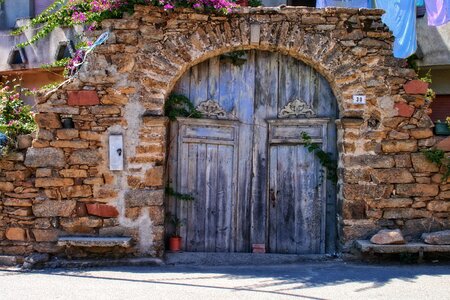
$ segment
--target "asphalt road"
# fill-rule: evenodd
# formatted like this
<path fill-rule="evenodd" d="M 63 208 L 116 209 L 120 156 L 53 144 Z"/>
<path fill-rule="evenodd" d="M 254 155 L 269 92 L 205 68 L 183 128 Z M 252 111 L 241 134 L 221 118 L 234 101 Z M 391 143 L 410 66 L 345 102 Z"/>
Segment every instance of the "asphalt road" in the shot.
<path fill-rule="evenodd" d="M 161 267 L 120 267 L 105 269 L 71 270 L 60 269 L 25 272 L 10 270 L 0 270 L 0 299 L 47 299 L 177 299 L 181 300 L 190 299 L 200 300 L 219 299 L 352 299 L 450 299 L 450 265 L 367 265 L 338 262 L 322 262 L 274 266 L 202 267 L 165 266 Z"/>

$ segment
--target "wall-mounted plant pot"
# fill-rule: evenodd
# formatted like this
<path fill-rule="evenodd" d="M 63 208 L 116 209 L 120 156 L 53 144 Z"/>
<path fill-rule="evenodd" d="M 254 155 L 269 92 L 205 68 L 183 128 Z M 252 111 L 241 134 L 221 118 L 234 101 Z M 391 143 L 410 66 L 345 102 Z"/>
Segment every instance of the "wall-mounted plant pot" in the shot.
<path fill-rule="evenodd" d="M 70 129 L 74 128 L 74 123 L 72 119 L 73 118 L 67 117 L 63 117 L 61 121 L 62 121 L 62 125 L 64 129 Z"/>
<path fill-rule="evenodd" d="M 435 134 L 438 135 L 445 136 L 449 136 L 450 134 L 450 129 L 447 123 L 436 123 L 435 126 Z"/>
<path fill-rule="evenodd" d="M 177 236 L 173 236 L 169 238 L 169 250 L 173 252 L 177 252 L 181 251 L 182 237 Z"/>

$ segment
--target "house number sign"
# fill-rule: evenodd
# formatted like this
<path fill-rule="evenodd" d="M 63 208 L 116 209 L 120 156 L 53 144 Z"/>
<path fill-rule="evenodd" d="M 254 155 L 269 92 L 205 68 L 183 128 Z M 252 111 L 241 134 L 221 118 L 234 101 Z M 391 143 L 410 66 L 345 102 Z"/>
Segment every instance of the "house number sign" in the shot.
<path fill-rule="evenodd" d="M 357 104 L 362 105 L 366 104 L 366 95 L 353 95 L 353 104 Z"/>

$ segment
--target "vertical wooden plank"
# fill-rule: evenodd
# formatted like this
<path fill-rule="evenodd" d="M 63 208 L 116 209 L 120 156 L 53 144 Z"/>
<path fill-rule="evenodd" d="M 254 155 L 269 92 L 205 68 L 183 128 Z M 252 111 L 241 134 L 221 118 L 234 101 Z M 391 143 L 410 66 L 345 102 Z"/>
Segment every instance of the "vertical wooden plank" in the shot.
<path fill-rule="evenodd" d="M 209 100 L 210 99 L 217 101 L 220 99 L 219 89 L 220 81 L 220 58 L 218 57 L 214 57 L 209 60 L 208 81 L 208 92 L 207 96 Z"/>
<path fill-rule="evenodd" d="M 187 180 L 188 176 L 188 160 L 189 156 L 188 145 L 182 142 L 182 134 L 184 126 L 180 126 L 180 135 L 178 147 L 179 147 L 179 156 L 180 161 L 185 163 L 178 163 L 178 174 L 177 178 L 178 182 L 178 186 L 177 190 L 181 193 L 188 193 L 188 184 Z M 177 201 L 176 206 L 177 210 L 175 215 L 182 221 L 185 217 L 185 205 L 181 202 Z M 180 229 L 180 233 L 183 238 L 184 236 L 183 247 L 186 250 L 186 229 L 184 225 Z"/>
<path fill-rule="evenodd" d="M 173 90 L 174 93 L 181 94 L 185 96 L 189 97 L 190 93 L 191 69 L 190 69 L 185 72 L 176 84 Z"/>
<path fill-rule="evenodd" d="M 189 231 L 190 237 L 192 241 L 192 251 L 205 251 L 204 237 L 205 238 L 205 217 L 206 182 L 206 172 L 207 144 L 198 144 L 197 149 L 198 149 L 197 154 L 198 152 L 197 164 L 196 191 L 195 200 L 190 204 L 193 206 L 194 210 L 195 219 L 192 219 L 192 227 Z"/>
<path fill-rule="evenodd" d="M 193 238 L 192 233 L 194 233 L 196 228 L 196 218 L 195 205 L 202 205 L 200 198 L 199 201 L 195 204 L 189 201 L 180 201 L 184 212 L 183 214 L 184 218 L 182 220 L 184 223 L 184 231 L 182 236 L 185 238 L 186 246 L 186 251 L 192 251 L 195 246 L 195 241 Z M 191 144 L 191 143 L 187 145 L 189 154 L 188 157 L 187 184 L 188 194 L 190 194 L 197 198 L 198 198 L 196 179 L 197 181 L 197 168 L 198 146 L 197 144 Z"/>
<path fill-rule="evenodd" d="M 288 56 L 280 55 L 279 60 L 279 89 L 278 112 L 287 105 L 286 104 L 295 99 L 300 97 L 299 90 L 299 61 L 293 58 Z"/>
<path fill-rule="evenodd" d="M 177 170 L 178 166 L 177 161 L 178 163 L 178 122 L 170 122 L 169 132 L 168 153 L 169 153 L 168 158 L 168 163 L 167 172 L 168 176 L 167 181 L 167 185 L 176 190 L 178 189 Z M 177 199 L 173 197 L 165 197 L 165 213 L 176 214 L 177 210 Z"/>
<path fill-rule="evenodd" d="M 218 145 L 207 145 L 206 175 L 206 186 L 205 209 L 206 213 L 205 224 L 205 251 L 210 252 L 214 252 L 216 247 L 217 221 L 217 202 L 216 198 L 217 194 L 217 183 L 218 179 L 217 175 L 218 151 L 217 152 Z"/>
<path fill-rule="evenodd" d="M 190 89 L 189 99 L 193 103 L 196 108 L 201 102 L 208 100 L 208 89 L 209 65 L 208 61 L 206 61 L 194 66 L 191 68 Z"/>
<path fill-rule="evenodd" d="M 278 170 L 278 147 L 272 145 L 269 149 L 270 153 L 269 158 L 269 175 L 269 197 L 268 201 L 269 221 L 268 225 L 269 231 L 268 236 L 269 252 L 273 253 L 277 253 L 277 225 L 278 227 L 277 221 L 278 217 L 277 213 L 276 196 L 276 192 L 278 188 L 278 176 L 277 178 Z"/>
<path fill-rule="evenodd" d="M 253 119 L 254 125 L 253 131 L 252 160 L 251 203 L 251 244 L 267 244 L 270 235 L 268 227 L 268 214 L 267 210 L 268 206 L 268 183 L 269 179 L 268 170 L 268 143 L 267 138 L 268 126 L 266 120 L 276 118 L 277 114 L 278 90 L 279 85 L 278 72 L 279 65 L 278 64 L 279 55 L 275 53 L 259 51 L 255 53 L 255 101 L 254 99 L 255 110 Z"/>
<path fill-rule="evenodd" d="M 276 203 L 278 215 L 277 222 L 278 223 L 277 230 L 277 252 L 284 253 L 295 253 L 295 241 L 294 237 L 295 233 L 295 204 L 293 200 L 295 180 L 294 175 L 296 171 L 293 167 L 294 157 L 295 146 L 284 146 L 278 146 L 278 156 L 277 160 L 278 162 L 278 188 L 276 192 Z"/>
<path fill-rule="evenodd" d="M 231 240 L 232 234 L 232 217 L 234 198 L 232 179 L 233 179 L 233 146 L 218 146 L 218 174 L 217 193 L 216 197 L 217 201 L 217 221 L 216 252 L 230 252 L 232 244 Z"/>
<path fill-rule="evenodd" d="M 232 78 L 230 86 L 226 96 L 221 93 L 221 97 L 231 97 L 223 103 L 228 101 L 232 102 L 234 116 L 240 121 L 238 146 L 236 150 L 239 154 L 239 162 L 236 169 L 237 183 L 237 197 L 235 205 L 234 229 L 233 238 L 235 251 L 242 252 L 246 252 L 250 251 L 250 195 L 252 163 L 252 145 L 253 123 L 255 88 L 255 55 L 254 51 L 249 51 L 246 56 L 246 63 L 240 66 L 233 66 L 229 63 L 225 65 Z M 223 78 L 221 76 L 221 86 L 225 85 L 222 82 Z M 223 91 L 227 90 L 223 88 Z"/>

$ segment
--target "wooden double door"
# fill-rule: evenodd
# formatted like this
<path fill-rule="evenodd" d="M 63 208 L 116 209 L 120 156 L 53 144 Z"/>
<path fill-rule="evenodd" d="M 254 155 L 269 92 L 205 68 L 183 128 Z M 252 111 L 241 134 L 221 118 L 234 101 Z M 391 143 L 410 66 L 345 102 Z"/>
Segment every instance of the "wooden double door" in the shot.
<path fill-rule="evenodd" d="M 174 91 L 187 96 L 204 116 L 200 119 L 181 118 L 171 124 L 169 160 L 169 184 L 179 192 L 191 194 L 196 200 L 188 202 L 168 197 L 166 209 L 177 215 L 185 223 L 181 228 L 185 251 L 218 252 L 251 252 L 253 244 L 264 244 L 268 252 L 279 253 L 322 253 L 332 248 L 334 237 L 335 194 L 333 185 L 326 180 L 326 172 L 314 154 L 307 151 L 301 133 L 306 132 L 325 151 L 335 154 L 335 133 L 334 120 L 336 109 L 334 97 L 328 84 L 319 74 L 299 61 L 276 53 L 248 51 L 243 65 L 235 65 L 226 58 L 214 58 L 193 67 L 180 80 Z"/>

